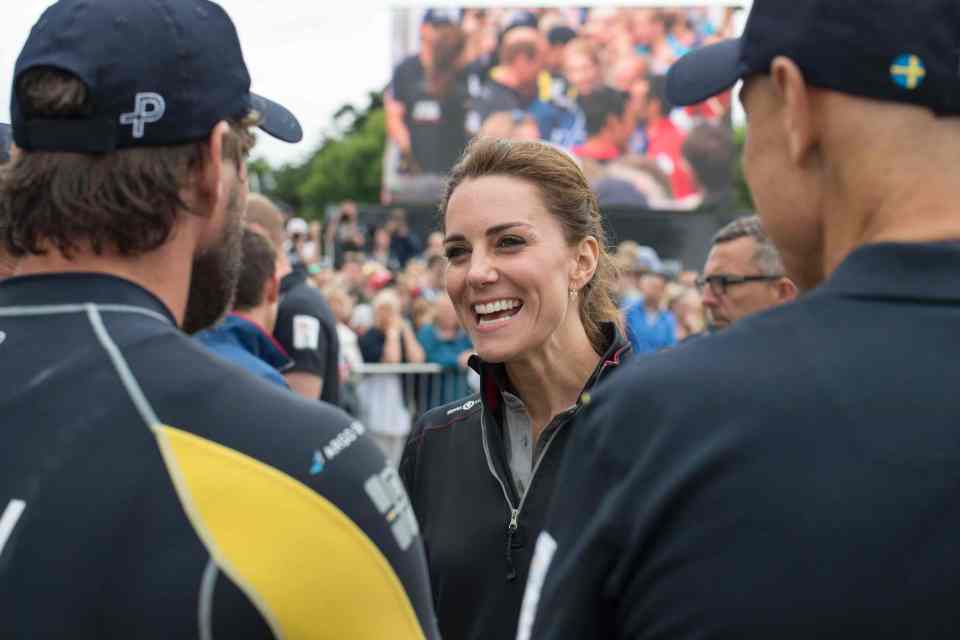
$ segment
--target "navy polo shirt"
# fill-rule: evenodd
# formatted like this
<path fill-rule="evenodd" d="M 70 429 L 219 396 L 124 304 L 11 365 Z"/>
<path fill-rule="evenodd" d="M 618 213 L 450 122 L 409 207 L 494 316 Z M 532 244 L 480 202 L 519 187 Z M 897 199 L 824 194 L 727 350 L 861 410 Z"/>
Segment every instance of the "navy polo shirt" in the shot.
<path fill-rule="evenodd" d="M 960 630 L 960 392 L 960 242 L 929 244 L 875 244 L 853 251 L 826 283 L 797 302 L 745 319 L 722 333 L 632 362 L 602 387 L 575 426 L 550 518 L 533 563 L 520 637 L 540 638 L 806 639 L 813 638 L 955 638 Z"/>

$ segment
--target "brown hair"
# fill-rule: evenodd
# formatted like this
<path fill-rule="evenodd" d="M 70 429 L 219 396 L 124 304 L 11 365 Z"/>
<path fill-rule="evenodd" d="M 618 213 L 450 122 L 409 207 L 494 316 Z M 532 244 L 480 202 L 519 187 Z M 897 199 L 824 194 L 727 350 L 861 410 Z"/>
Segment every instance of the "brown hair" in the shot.
<path fill-rule="evenodd" d="M 246 219 L 248 225 L 253 224 L 261 227 L 268 236 L 272 244 L 279 250 L 282 246 L 286 237 L 284 225 L 285 221 L 283 214 L 269 198 L 259 193 L 250 193 L 247 200 Z"/>
<path fill-rule="evenodd" d="M 605 322 L 613 323 L 622 330 L 619 311 L 614 301 L 612 289 L 617 269 L 610 255 L 597 200 L 581 170 L 573 160 L 560 150 L 541 142 L 478 138 L 468 146 L 462 158 L 451 171 L 439 209 L 441 231 L 445 231 L 445 217 L 450 199 L 455 190 L 465 181 L 493 175 L 509 176 L 525 180 L 537 187 L 547 210 L 551 212 L 562 225 L 566 241 L 572 246 L 592 235 L 599 243 L 600 251 L 597 268 L 592 278 L 582 289 L 578 297 L 580 317 L 595 350 L 602 355 L 609 346 L 601 324 Z"/>
<path fill-rule="evenodd" d="M 201 161 L 205 140 L 181 145 L 125 149 L 106 154 L 24 151 L 0 170 L 0 245 L 15 256 L 44 254 L 46 245 L 54 247 L 66 256 L 86 245 L 98 255 L 109 249 L 125 256 L 136 256 L 156 249 L 168 240 L 176 224 L 178 210 L 190 211 L 180 194 L 192 170 Z M 72 74 L 51 68 L 40 68 L 26 72 L 17 82 L 16 90 L 24 112 L 32 116 L 57 118 L 88 115 L 93 107 L 86 86 Z M 242 119 L 230 121 L 230 132 L 224 137 L 222 156 L 235 162 L 239 170 L 254 142 L 254 136 L 248 129 L 260 117 L 254 113 Z"/>
<path fill-rule="evenodd" d="M 258 233 L 250 229 L 244 229 L 242 239 L 242 265 L 236 287 L 234 299 L 234 308 L 242 311 L 254 309 L 264 303 L 264 285 L 276 275 L 276 252 L 270 240 Z"/>

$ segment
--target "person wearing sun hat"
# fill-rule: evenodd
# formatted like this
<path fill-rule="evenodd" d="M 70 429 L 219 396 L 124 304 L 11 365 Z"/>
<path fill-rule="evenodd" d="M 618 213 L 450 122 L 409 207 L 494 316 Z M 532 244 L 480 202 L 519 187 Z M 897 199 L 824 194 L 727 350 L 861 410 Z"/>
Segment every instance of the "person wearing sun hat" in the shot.
<path fill-rule="evenodd" d="M 303 400 L 210 353 L 183 334 L 215 324 L 229 305 L 238 274 L 247 188 L 246 158 L 254 142 L 252 127 L 290 143 L 302 139 L 301 125 L 286 108 L 252 93 L 235 25 L 221 7 L 205 0 L 62 0 L 49 7 L 32 29 L 16 63 L 10 102 L 16 155 L 0 172 L 0 247 L 18 259 L 17 275 L 0 283 L 0 371 L 4 443 L 0 450 L 0 622 L 4 638 L 98 637 L 159 638 L 437 638 L 424 553 L 404 487 L 359 423 L 330 406 Z"/>
<path fill-rule="evenodd" d="M 740 94 L 748 124 L 743 163 L 763 226 L 780 250 L 787 273 L 806 293 L 793 303 L 745 318 L 721 333 L 637 362 L 598 391 L 578 424 L 559 482 L 567 490 L 556 500 L 533 559 L 518 639 L 603 638 L 900 638 L 949 639 L 958 634 L 956 596 L 960 587 L 960 512 L 954 507 L 960 483 L 960 406 L 955 399 L 960 370 L 960 283 L 960 187 L 955 168 L 960 148 L 960 5 L 954 1 L 755 0 L 742 37 L 692 52 L 669 70 L 667 90 L 676 105 L 694 104 L 744 81 Z"/>

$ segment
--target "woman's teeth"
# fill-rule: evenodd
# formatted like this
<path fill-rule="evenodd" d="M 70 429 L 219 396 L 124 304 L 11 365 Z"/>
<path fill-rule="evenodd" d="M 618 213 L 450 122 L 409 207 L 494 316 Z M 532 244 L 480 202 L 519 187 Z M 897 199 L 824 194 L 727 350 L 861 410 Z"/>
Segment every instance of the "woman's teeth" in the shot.
<path fill-rule="evenodd" d="M 483 304 L 478 304 L 474 305 L 475 312 L 480 315 L 484 315 L 507 310 L 520 306 L 520 301 L 516 299 L 505 299 Z"/>

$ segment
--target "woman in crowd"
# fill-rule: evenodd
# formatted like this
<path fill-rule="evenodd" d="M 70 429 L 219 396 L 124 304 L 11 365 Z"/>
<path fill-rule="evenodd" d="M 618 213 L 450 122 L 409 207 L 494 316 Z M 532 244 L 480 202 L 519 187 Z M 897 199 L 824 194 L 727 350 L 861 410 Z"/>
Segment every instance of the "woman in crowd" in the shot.
<path fill-rule="evenodd" d="M 451 402 L 468 394 L 466 373 L 469 359 L 473 351 L 469 338 L 462 329 L 454 307 L 448 296 L 444 295 L 435 300 L 432 322 L 420 328 L 416 336 L 424 350 L 426 362 L 444 366 L 444 373 L 430 381 L 426 389 L 430 407 Z"/>
<path fill-rule="evenodd" d="M 415 425 L 404 451 L 400 469 L 424 535 L 440 627 L 445 638 L 508 638 L 514 635 L 533 548 L 555 488 L 557 473 L 569 436 L 571 420 L 589 398 L 588 391 L 622 361 L 629 348 L 618 326 L 618 313 L 610 291 L 614 268 L 607 250 L 597 202 L 577 165 L 566 154 L 539 142 L 482 139 L 472 144 L 452 173 L 440 209 L 448 261 L 446 288 L 477 355 L 469 363 L 481 376 L 481 393 L 430 411 Z"/>
<path fill-rule="evenodd" d="M 362 420 L 391 462 L 397 464 L 410 426 L 410 416 L 405 405 L 401 378 L 395 373 L 383 373 L 364 377 L 358 384 L 358 395 Z M 424 362 L 424 352 L 407 320 L 403 317 L 401 300 L 395 290 L 387 287 L 373 298 L 372 305 L 374 324 L 357 340 L 364 362 L 385 364 L 420 363 Z"/>

